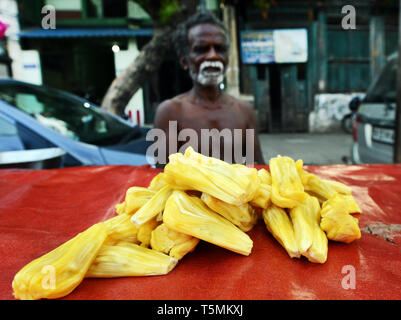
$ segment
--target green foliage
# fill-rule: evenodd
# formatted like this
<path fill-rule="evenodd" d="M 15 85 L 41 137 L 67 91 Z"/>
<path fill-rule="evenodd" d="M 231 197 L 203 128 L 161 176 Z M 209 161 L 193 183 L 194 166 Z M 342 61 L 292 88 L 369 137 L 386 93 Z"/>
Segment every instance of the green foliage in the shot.
<path fill-rule="evenodd" d="M 179 1 L 177 0 L 162 0 L 161 3 L 161 7 L 159 13 L 160 21 L 163 23 L 167 23 L 170 17 L 176 13 L 179 12 L 180 8 Z"/>
<path fill-rule="evenodd" d="M 273 0 L 253 0 L 254 5 L 260 9 L 266 11 L 271 7 L 271 5 L 275 3 L 275 1 Z"/>
<path fill-rule="evenodd" d="M 153 20 L 157 21 L 159 23 L 163 24 L 167 23 L 172 16 L 180 11 L 180 0 L 132 0 L 138 4 L 151 16 Z"/>

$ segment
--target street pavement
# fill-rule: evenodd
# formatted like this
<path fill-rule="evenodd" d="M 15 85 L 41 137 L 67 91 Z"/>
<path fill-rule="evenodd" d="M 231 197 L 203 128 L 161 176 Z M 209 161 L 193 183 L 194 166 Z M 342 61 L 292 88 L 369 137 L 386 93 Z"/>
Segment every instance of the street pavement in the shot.
<path fill-rule="evenodd" d="M 269 159 L 278 155 L 291 157 L 295 160 L 302 159 L 305 165 L 319 165 L 344 164 L 344 157 L 349 158 L 352 142 L 352 135 L 343 133 L 321 133 L 317 134 L 305 133 L 297 133 L 269 134 L 263 133 L 259 134 L 262 152 L 266 163 L 268 163 Z"/>

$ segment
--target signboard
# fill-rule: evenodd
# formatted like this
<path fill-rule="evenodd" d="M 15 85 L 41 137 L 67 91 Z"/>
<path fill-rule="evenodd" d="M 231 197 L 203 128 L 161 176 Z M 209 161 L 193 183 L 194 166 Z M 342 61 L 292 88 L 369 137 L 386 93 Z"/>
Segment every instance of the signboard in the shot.
<path fill-rule="evenodd" d="M 273 32 L 268 30 L 264 31 L 243 31 L 241 34 L 241 49 L 242 59 L 243 63 L 255 64 L 256 63 L 269 63 L 274 62 L 274 47 Z"/>
<path fill-rule="evenodd" d="M 275 30 L 241 31 L 241 50 L 242 62 L 246 64 L 284 63 L 302 63 L 307 62 L 308 57 L 307 34 L 307 29 L 279 29 Z"/>

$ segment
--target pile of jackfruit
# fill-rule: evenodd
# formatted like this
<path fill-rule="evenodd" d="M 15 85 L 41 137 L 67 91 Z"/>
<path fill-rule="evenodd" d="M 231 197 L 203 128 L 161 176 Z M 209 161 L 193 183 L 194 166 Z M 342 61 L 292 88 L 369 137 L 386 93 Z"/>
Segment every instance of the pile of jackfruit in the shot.
<path fill-rule="evenodd" d="M 247 233 L 261 220 L 268 231 L 286 251 L 291 258 L 305 257 L 313 263 L 323 263 L 327 260 L 328 240 L 349 243 L 361 237 L 358 220 L 353 214 L 362 213 L 360 208 L 353 197 L 350 187 L 337 181 L 322 179 L 304 169 L 302 160 L 294 161 L 291 157 L 278 156 L 269 160 L 269 171 L 226 162 L 199 154 L 189 147 L 184 154 L 178 153 L 171 155 L 165 169 L 153 178 L 148 187 L 133 186 L 128 189 L 122 202 L 116 205 L 116 215 L 108 220 L 97 223 L 52 251 L 26 265 L 15 275 L 12 285 L 15 297 L 19 299 L 50 299 L 63 297 L 73 291 L 84 278 L 92 277 L 105 278 L 137 276 L 164 275 L 170 272 L 184 256 L 194 250 L 200 241 L 205 241 L 247 257 L 252 253 L 253 241 Z"/>

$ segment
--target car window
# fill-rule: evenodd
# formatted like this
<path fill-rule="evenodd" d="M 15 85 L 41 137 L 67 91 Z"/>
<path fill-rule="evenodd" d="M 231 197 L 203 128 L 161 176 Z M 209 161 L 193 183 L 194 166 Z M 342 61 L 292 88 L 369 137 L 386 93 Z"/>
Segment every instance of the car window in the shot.
<path fill-rule="evenodd" d="M 17 129 L 14 124 L 11 123 L 7 121 L 0 116 L 0 136 L 6 136 L 13 135 L 17 135 Z"/>
<path fill-rule="evenodd" d="M 5 151 L 21 150 L 25 148 L 18 134 L 18 130 L 14 123 L 11 122 L 6 119 L 3 118 L 1 114 L 0 115 L 0 152 Z"/>
<path fill-rule="evenodd" d="M 396 102 L 396 94 L 397 72 L 397 59 L 391 59 L 384 68 L 376 82 L 369 89 L 365 98 L 365 102 L 376 103 L 381 103 Z"/>
<path fill-rule="evenodd" d="M 61 134 L 66 137 L 76 140 L 99 145 L 108 145 L 113 144 L 132 131 L 131 127 L 94 107 L 90 104 L 72 96 L 53 89 L 45 89 L 42 87 L 8 84 L 0 86 L 0 99 L 1 99 L 33 117 L 43 125 Z"/>

